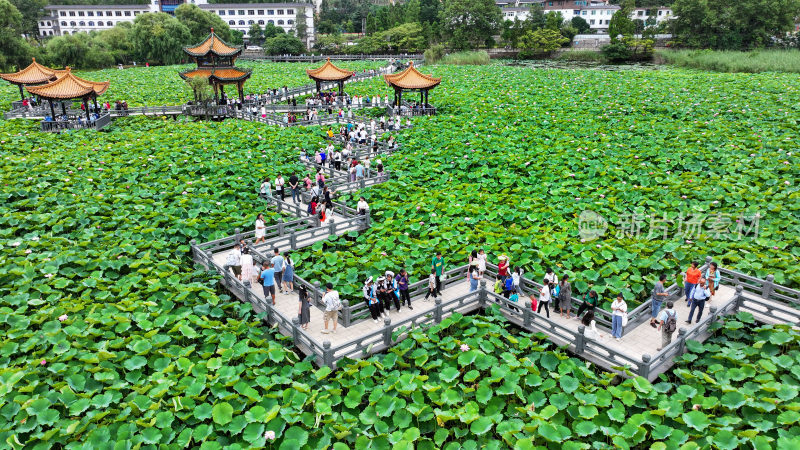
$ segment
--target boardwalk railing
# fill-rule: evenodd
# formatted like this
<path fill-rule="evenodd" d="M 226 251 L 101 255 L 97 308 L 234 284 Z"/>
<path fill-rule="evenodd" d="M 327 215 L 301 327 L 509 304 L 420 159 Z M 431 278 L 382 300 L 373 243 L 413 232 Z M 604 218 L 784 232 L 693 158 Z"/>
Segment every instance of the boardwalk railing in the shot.
<path fill-rule="evenodd" d="M 404 62 L 411 60 L 415 60 L 415 65 L 417 60 L 422 60 L 423 54 L 376 54 L 362 55 L 358 54 L 350 55 L 340 55 L 336 54 L 332 55 L 265 55 L 262 53 L 256 53 L 244 51 L 240 57 L 241 59 L 262 60 L 269 60 L 275 62 L 318 62 L 330 59 L 334 61 L 384 60 L 396 60 Z"/>
<path fill-rule="evenodd" d="M 41 131 L 46 132 L 59 132 L 71 130 L 91 129 L 100 130 L 110 124 L 111 120 L 110 115 L 105 113 L 93 120 L 86 120 L 85 117 L 81 117 L 80 120 L 76 119 L 64 121 L 41 121 Z"/>

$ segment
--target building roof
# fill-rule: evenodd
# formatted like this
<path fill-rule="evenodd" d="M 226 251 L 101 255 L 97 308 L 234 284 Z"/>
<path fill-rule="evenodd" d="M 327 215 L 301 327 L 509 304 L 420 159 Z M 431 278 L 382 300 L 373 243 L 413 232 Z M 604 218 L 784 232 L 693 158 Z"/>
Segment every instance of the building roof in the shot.
<path fill-rule="evenodd" d="M 264 9 L 267 8 L 271 9 L 285 7 L 304 7 L 313 8 L 313 4 L 309 3 L 293 2 L 288 2 L 286 3 L 218 3 L 197 5 L 202 9 L 226 9 L 239 8 L 248 9 L 260 8 Z"/>
<path fill-rule="evenodd" d="M 213 27 L 211 32 L 205 40 L 199 44 L 192 46 L 183 48 L 184 52 L 194 57 L 201 57 L 213 53 L 218 56 L 231 56 L 238 55 L 242 51 L 241 47 L 235 47 L 226 43 L 214 33 Z"/>
<path fill-rule="evenodd" d="M 138 4 L 140 5 L 52 5 L 43 7 L 46 10 L 52 10 L 56 11 L 61 10 L 142 10 L 149 11 L 149 5 L 145 4 L 144 5 Z"/>
<path fill-rule="evenodd" d="M 36 86 L 26 86 L 26 89 L 32 94 L 48 99 L 67 99 L 80 98 L 92 95 L 102 95 L 108 88 L 110 82 L 95 82 L 83 79 L 75 76 L 68 67 L 63 75 L 56 80 L 47 84 Z"/>
<path fill-rule="evenodd" d="M 314 80 L 325 81 L 340 81 L 348 79 L 353 76 L 355 72 L 342 69 L 332 64 L 329 57 L 326 62 L 319 68 L 315 69 L 307 69 L 306 71 L 308 76 Z"/>
<path fill-rule="evenodd" d="M 412 60 L 409 64 L 408 68 L 401 72 L 396 74 L 390 74 L 384 75 L 384 79 L 388 85 L 406 89 L 430 89 L 435 87 L 441 82 L 441 78 L 437 78 L 423 74 L 416 69 Z"/>
<path fill-rule="evenodd" d="M 185 80 L 196 77 L 215 78 L 220 81 L 237 81 L 244 80 L 250 77 L 252 70 L 250 69 L 241 69 L 233 67 L 235 68 L 199 68 L 186 70 L 178 74 Z"/>
<path fill-rule="evenodd" d="M 31 85 L 46 83 L 57 78 L 56 71 L 46 67 L 36 62 L 35 58 L 32 58 L 32 63 L 20 71 L 13 73 L 0 74 L 0 78 L 14 84 Z"/>

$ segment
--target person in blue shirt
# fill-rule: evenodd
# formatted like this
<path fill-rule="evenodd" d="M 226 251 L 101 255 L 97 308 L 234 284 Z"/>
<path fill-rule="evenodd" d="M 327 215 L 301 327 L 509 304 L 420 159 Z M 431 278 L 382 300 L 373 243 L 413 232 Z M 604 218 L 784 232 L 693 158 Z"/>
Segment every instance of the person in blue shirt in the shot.
<path fill-rule="evenodd" d="M 707 300 L 712 296 L 705 279 L 701 278 L 699 283 L 692 290 L 690 295 L 691 305 L 689 316 L 686 322 L 690 324 L 694 315 L 695 309 L 697 309 L 698 313 L 696 323 L 699 323 Z"/>
<path fill-rule="evenodd" d="M 262 265 L 262 271 L 260 277 L 262 281 L 263 287 L 263 291 L 265 300 L 271 296 L 272 304 L 275 305 L 275 271 L 272 263 L 265 261 Z"/>
<path fill-rule="evenodd" d="M 278 248 L 274 248 L 274 255 L 272 259 L 271 258 L 271 263 L 274 269 L 275 275 L 277 280 L 281 281 L 283 276 L 284 264 L 284 258 L 281 256 Z M 282 295 L 285 292 L 281 291 Z"/>

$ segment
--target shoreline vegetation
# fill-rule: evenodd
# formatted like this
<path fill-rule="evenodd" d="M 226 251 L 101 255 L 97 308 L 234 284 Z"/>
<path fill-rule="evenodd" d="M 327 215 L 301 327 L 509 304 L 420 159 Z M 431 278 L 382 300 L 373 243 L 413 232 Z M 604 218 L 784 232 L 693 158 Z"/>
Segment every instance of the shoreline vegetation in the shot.
<path fill-rule="evenodd" d="M 657 50 L 654 59 L 657 64 L 667 64 L 679 67 L 698 69 L 720 72 L 737 72 L 750 73 L 773 72 L 800 73 L 800 50 L 760 50 L 748 52 L 736 51 L 690 50 Z"/>

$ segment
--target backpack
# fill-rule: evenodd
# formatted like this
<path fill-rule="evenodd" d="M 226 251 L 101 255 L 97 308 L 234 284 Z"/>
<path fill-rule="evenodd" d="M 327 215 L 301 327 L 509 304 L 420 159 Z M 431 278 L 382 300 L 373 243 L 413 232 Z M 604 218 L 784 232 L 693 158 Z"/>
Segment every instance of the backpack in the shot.
<path fill-rule="evenodd" d="M 507 291 L 511 291 L 513 288 L 513 279 L 510 277 L 505 280 L 505 290 Z"/>
<path fill-rule="evenodd" d="M 498 294 L 501 294 L 503 290 L 501 281 L 499 280 L 498 279 L 495 283 L 494 288 L 494 292 Z"/>
<path fill-rule="evenodd" d="M 558 283 L 553 291 L 552 289 L 552 293 L 551 298 L 554 300 L 560 300 L 561 287 Z"/>
<path fill-rule="evenodd" d="M 665 322 L 664 327 L 664 331 L 669 334 L 671 334 L 676 331 L 677 325 L 677 319 L 676 317 L 677 315 L 674 311 L 672 315 L 671 316 L 668 312 L 667 315 L 667 319 Z"/>

